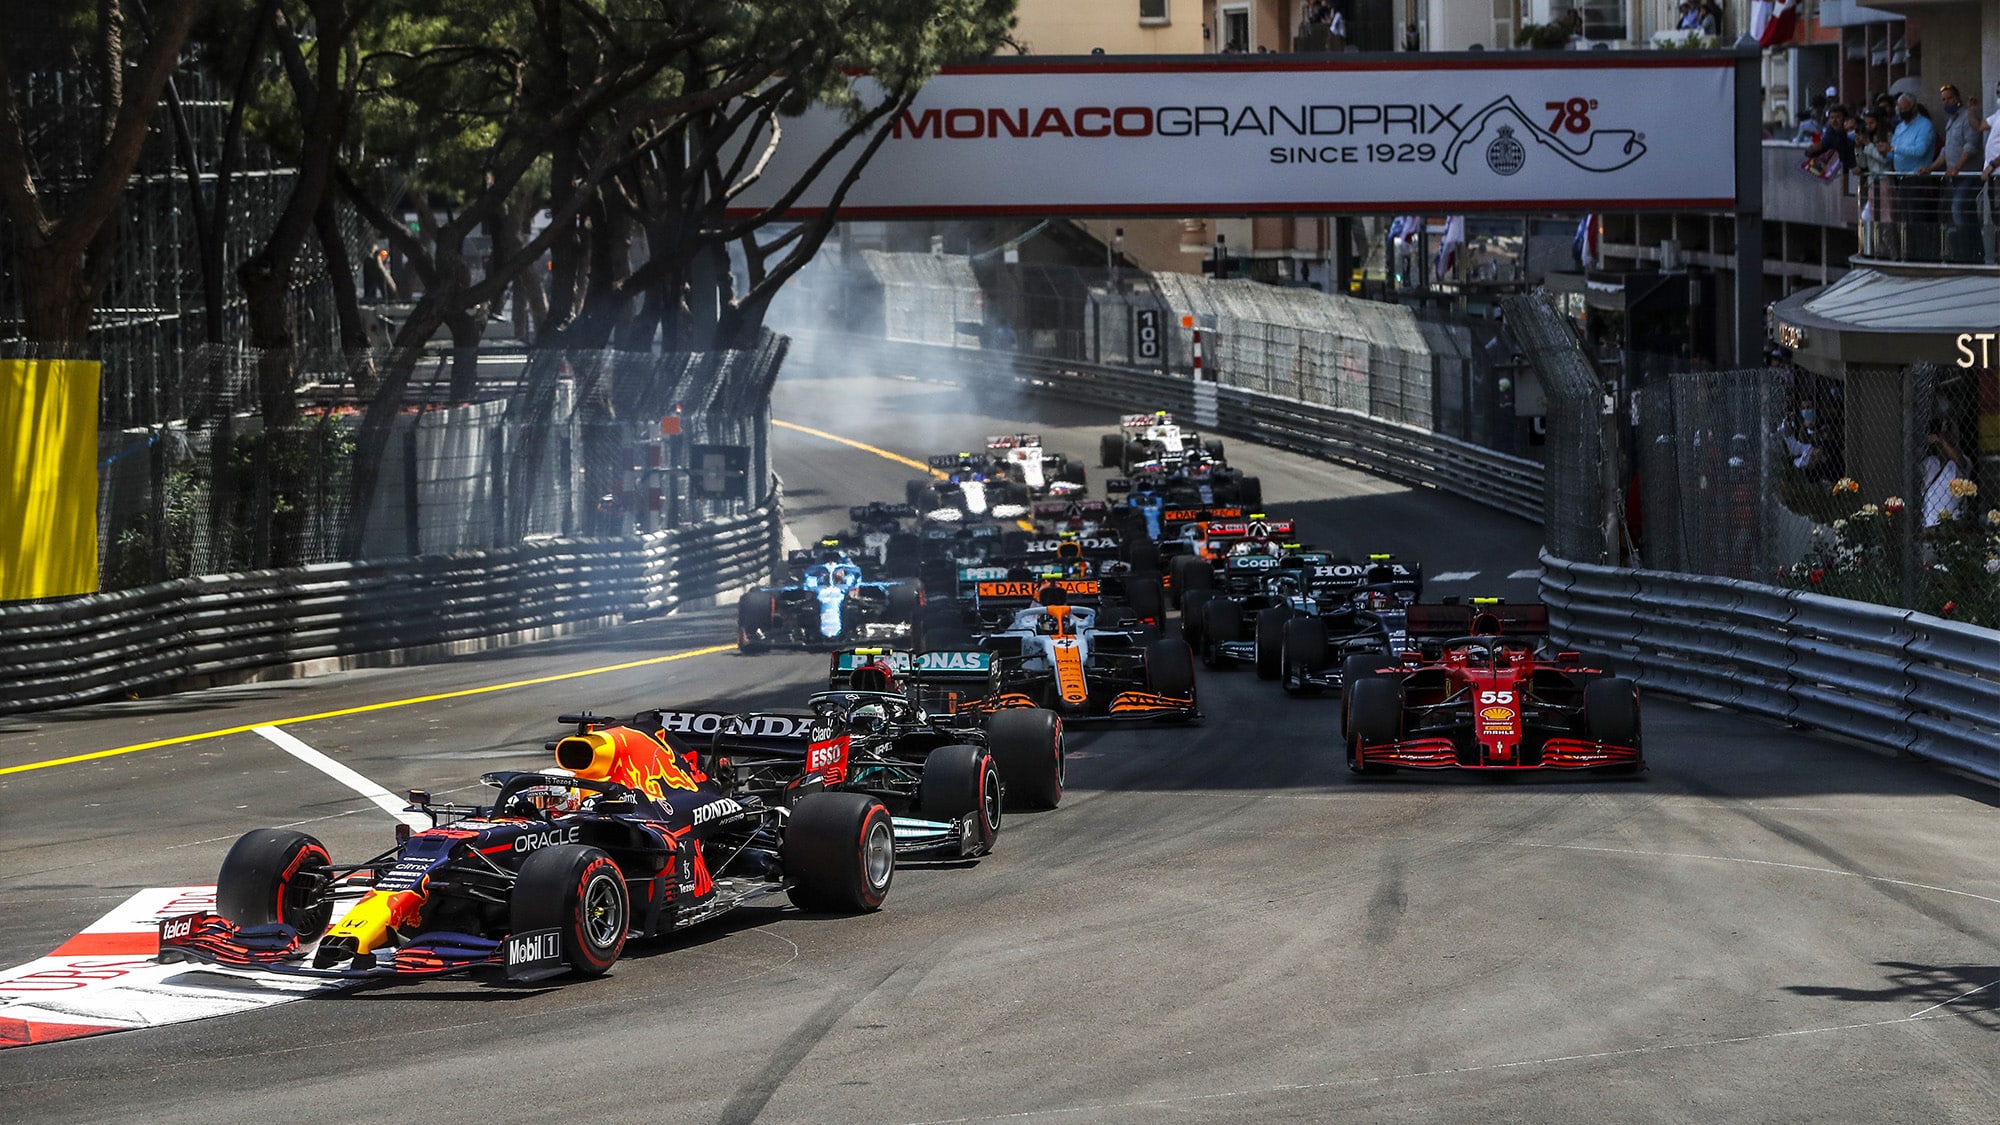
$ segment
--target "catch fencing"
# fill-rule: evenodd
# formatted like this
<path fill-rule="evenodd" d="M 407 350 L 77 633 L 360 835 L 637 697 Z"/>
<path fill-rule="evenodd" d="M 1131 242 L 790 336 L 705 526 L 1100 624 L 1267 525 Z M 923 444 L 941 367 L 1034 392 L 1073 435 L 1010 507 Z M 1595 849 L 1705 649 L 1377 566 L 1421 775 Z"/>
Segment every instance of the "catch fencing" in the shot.
<path fill-rule="evenodd" d="M 552 635 L 566 629 L 653 617 L 763 581 L 782 565 L 782 503 L 774 487 L 766 505 L 746 513 L 628 539 L 574 540 L 539 538 L 504 549 L 205 576 L 62 601 L 0 605 L 0 633 L 6 655 L 0 666 L 0 713 L 47 709 L 142 692 L 238 679 L 257 670 L 322 661 L 400 663 L 439 654 Z"/>

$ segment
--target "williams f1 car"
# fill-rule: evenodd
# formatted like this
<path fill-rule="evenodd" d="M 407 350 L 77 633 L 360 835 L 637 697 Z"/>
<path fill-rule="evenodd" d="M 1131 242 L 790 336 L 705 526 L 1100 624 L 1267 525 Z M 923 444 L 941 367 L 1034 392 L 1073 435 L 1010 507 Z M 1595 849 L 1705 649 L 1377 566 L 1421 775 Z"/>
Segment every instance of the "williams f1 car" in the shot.
<path fill-rule="evenodd" d="M 895 854 L 892 818 L 884 804 L 861 793 L 833 793 L 808 782 L 755 797 L 733 795 L 702 771 L 691 752 L 675 750 L 647 715 L 630 726 L 588 715 L 564 717 L 578 732 L 553 743 L 558 771 L 489 773 L 499 791 L 490 807 L 438 804 L 414 791 L 412 810 L 430 815 L 434 827 L 413 833 L 399 827 L 397 846 L 358 864 L 336 866 L 319 840 L 291 829 L 259 829 L 239 838 L 223 861 L 217 883 L 217 911 L 175 916 L 161 923 L 161 958 L 332 977 L 426 976 L 494 966 L 516 981 L 608 972 L 629 940 L 673 932 L 782 891 L 804 910 L 854 912 L 879 909 L 893 880 Z M 336 923 L 333 914 L 344 899 L 352 903 Z"/>
<path fill-rule="evenodd" d="M 1355 656 L 1348 660 L 1343 705 L 1348 765 L 1357 773 L 1381 773 L 1401 768 L 1506 771 L 1553 769 L 1634 773 L 1643 770 L 1638 691 L 1631 681 L 1585 665 L 1577 653 L 1540 654 L 1529 636 L 1547 628 L 1544 606 L 1484 606 L 1411 607 L 1409 619 L 1412 636 L 1456 625 L 1455 634 L 1392 656 Z M 1504 632 L 1505 618 L 1522 627 L 1515 633 Z"/>

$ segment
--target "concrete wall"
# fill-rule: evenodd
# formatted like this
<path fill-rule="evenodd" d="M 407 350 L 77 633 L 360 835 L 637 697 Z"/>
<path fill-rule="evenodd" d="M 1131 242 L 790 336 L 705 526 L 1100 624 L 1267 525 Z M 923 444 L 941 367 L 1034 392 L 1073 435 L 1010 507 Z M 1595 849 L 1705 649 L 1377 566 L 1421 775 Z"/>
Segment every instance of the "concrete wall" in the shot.
<path fill-rule="evenodd" d="M 1090 54 L 1093 48 L 1101 48 L 1108 54 L 1162 54 L 1195 53 L 1202 51 L 1203 0 L 1167 0 L 1169 24 L 1156 27 L 1142 26 L 1139 21 L 1139 0 L 1019 0 L 1014 38 L 1036 55 Z"/>

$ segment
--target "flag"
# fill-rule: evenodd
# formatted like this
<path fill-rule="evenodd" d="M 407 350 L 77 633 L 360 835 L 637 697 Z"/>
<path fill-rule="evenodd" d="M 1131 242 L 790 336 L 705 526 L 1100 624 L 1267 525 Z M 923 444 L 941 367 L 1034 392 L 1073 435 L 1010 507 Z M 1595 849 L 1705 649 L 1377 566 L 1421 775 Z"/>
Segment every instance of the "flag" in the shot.
<path fill-rule="evenodd" d="M 1769 20 L 1758 38 L 1759 45 L 1767 48 L 1788 43 L 1795 37 L 1798 27 L 1798 0 L 1777 0 Z"/>
<path fill-rule="evenodd" d="M 1582 267 L 1586 269 L 1594 268 L 1599 263 L 1599 231 L 1595 214 L 1586 214 L 1577 229 L 1573 245 L 1574 254 Z"/>
<path fill-rule="evenodd" d="M 1775 5 L 1773 0 L 1755 0 L 1750 9 L 1750 21 L 1748 35 L 1762 43 L 1765 30 L 1769 25 Z"/>
<path fill-rule="evenodd" d="M 1435 263 L 1435 276 L 1441 279 L 1450 275 L 1455 267 L 1458 247 L 1465 245 L 1465 225 L 1463 216 L 1456 216 L 1447 219 L 1436 255 Z"/>

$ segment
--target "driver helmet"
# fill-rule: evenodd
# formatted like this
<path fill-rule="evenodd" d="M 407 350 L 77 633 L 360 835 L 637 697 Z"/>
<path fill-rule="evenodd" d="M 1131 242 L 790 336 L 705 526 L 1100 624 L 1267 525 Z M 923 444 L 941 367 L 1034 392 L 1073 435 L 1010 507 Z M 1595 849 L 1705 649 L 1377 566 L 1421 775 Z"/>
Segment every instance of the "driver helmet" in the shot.
<path fill-rule="evenodd" d="M 1295 597 L 1301 592 L 1300 580 L 1294 575 L 1282 574 L 1272 580 L 1271 587 L 1276 594 L 1283 597 Z"/>
<path fill-rule="evenodd" d="M 882 731 L 888 724 L 887 710 L 880 704 L 868 703 L 854 708 L 849 715 L 849 724 L 852 730 L 865 734 L 873 734 Z"/>
<path fill-rule="evenodd" d="M 581 804 L 582 794 L 572 787 L 555 784 L 538 784 L 526 787 L 511 796 L 502 815 L 539 819 L 575 811 Z"/>
<path fill-rule="evenodd" d="M 859 568 L 850 563 L 844 563 L 833 568 L 832 572 L 834 585 L 841 587 L 850 587 L 858 584 L 861 580 L 861 573 Z"/>

